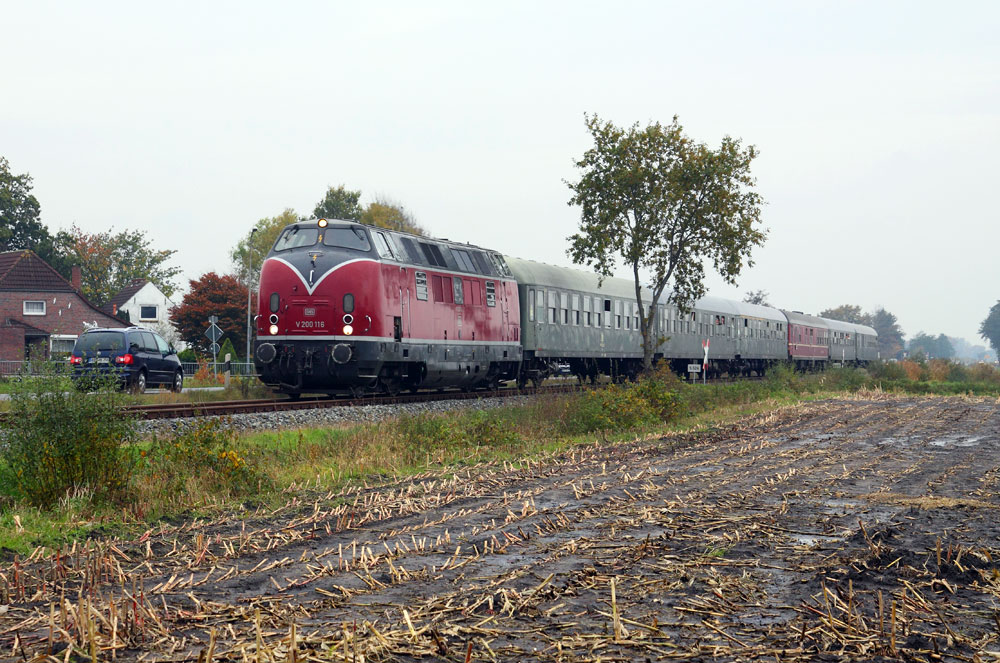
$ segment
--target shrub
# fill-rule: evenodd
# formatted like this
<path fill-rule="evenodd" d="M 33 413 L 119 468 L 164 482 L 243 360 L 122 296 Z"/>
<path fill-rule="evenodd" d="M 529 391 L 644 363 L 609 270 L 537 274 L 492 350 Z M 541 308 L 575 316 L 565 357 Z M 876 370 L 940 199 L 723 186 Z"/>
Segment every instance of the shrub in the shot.
<path fill-rule="evenodd" d="M 906 378 L 912 381 L 917 381 L 926 379 L 923 365 L 915 361 L 907 359 L 899 362 L 899 364 L 905 374 Z"/>
<path fill-rule="evenodd" d="M 870 364 L 868 370 L 873 378 L 887 380 L 903 380 L 907 378 L 907 374 L 902 365 L 897 362 L 878 361 Z"/>
<path fill-rule="evenodd" d="M 21 379 L 12 383 L 10 415 L 1 452 L 4 467 L 0 488 L 11 496 L 43 508 L 53 507 L 67 493 L 92 493 L 95 500 L 120 500 L 131 484 L 135 465 L 133 451 L 127 446 L 135 437 L 135 421 L 121 410 L 129 398 L 118 389 L 117 380 L 93 378 L 89 385 L 96 392 L 84 393 L 68 387 L 64 368 L 53 367 L 41 376 Z"/>
<path fill-rule="evenodd" d="M 263 471 L 259 452 L 249 447 L 224 420 L 214 419 L 198 422 L 182 430 L 171 439 L 154 439 L 148 451 L 142 454 L 146 461 L 145 469 L 154 479 L 161 489 L 177 494 L 191 491 L 191 484 L 200 484 L 204 491 L 216 493 L 220 491 L 242 493 L 257 489 L 271 482 Z"/>
<path fill-rule="evenodd" d="M 199 358 L 196 352 L 192 348 L 188 348 L 178 353 L 178 357 L 182 362 L 191 363 L 195 363 L 199 361 Z"/>
<path fill-rule="evenodd" d="M 198 368 L 194 375 L 194 380 L 199 383 L 211 383 L 224 384 L 224 375 L 220 372 L 215 372 L 210 362 L 203 360 L 198 360 Z"/>

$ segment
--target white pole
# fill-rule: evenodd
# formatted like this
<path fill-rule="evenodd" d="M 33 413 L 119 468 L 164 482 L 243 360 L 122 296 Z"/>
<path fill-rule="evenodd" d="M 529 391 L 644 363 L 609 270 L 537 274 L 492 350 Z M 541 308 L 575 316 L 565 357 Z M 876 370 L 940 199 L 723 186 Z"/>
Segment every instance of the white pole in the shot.
<path fill-rule="evenodd" d="M 245 362 L 250 362 L 250 357 L 251 320 L 251 301 L 253 280 L 252 275 L 252 255 L 253 247 L 252 242 L 254 233 L 257 231 L 257 228 L 253 228 L 250 233 L 247 244 L 248 250 L 248 285 L 247 314 L 247 330 L 246 347 Z"/>

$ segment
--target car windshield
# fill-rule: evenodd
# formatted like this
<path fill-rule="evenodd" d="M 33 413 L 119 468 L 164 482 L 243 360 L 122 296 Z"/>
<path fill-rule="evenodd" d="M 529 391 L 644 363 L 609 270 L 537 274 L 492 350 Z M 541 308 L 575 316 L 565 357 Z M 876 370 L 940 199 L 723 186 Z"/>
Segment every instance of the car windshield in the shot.
<path fill-rule="evenodd" d="M 100 351 L 120 351 L 124 350 L 124 334 L 117 332 L 107 331 L 109 332 L 92 332 L 83 334 L 77 341 L 74 350 L 74 354 L 92 353 Z"/>
<path fill-rule="evenodd" d="M 371 247 L 365 231 L 360 228 L 354 227 L 331 227 L 326 230 L 323 242 L 325 246 L 336 247 L 366 251 L 370 251 Z"/>
<path fill-rule="evenodd" d="M 298 226 L 293 226 L 284 231 L 275 244 L 273 250 L 277 252 L 297 248 L 311 246 L 316 244 L 318 237 L 318 228 L 301 228 Z"/>

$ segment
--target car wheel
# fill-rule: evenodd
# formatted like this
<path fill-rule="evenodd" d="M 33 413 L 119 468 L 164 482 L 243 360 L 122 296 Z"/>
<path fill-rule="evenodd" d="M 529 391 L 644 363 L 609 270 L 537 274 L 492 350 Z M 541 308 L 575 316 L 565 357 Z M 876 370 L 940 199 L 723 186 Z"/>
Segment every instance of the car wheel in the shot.
<path fill-rule="evenodd" d="M 177 371 L 174 376 L 173 384 L 172 385 L 171 390 L 176 393 L 181 393 L 183 386 L 183 371 Z"/>
<path fill-rule="evenodd" d="M 145 392 L 146 386 L 146 375 L 144 371 L 140 371 L 137 375 L 133 384 L 132 392 L 136 394 L 141 394 Z"/>

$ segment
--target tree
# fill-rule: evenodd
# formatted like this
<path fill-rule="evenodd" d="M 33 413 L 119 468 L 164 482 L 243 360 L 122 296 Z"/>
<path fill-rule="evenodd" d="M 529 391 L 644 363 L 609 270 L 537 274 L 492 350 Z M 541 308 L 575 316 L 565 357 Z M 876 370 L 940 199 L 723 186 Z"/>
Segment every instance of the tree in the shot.
<path fill-rule="evenodd" d="M 244 286 L 256 289 L 259 280 L 260 268 L 264 260 L 280 234 L 282 229 L 288 225 L 302 220 L 292 209 L 286 208 L 282 213 L 276 216 L 259 219 L 254 226 L 231 250 L 229 256 L 232 261 L 232 273 Z"/>
<path fill-rule="evenodd" d="M 908 350 L 911 355 L 917 355 L 922 354 L 925 358 L 945 359 L 949 359 L 954 356 L 954 349 L 949 339 L 943 333 L 936 337 L 920 332 L 912 338 L 908 344 Z"/>
<path fill-rule="evenodd" d="M 71 263 L 66 254 L 67 235 L 61 232 L 53 236 L 41 222 L 39 201 L 31 194 L 32 180 L 29 174 L 15 175 L 11 172 L 8 160 L 0 156 L 0 252 L 28 249 L 32 250 L 52 266 L 68 280 L 71 275 Z"/>
<path fill-rule="evenodd" d="M 217 361 L 224 362 L 227 352 L 230 356 L 230 360 L 233 362 L 239 362 L 240 360 L 239 356 L 231 340 L 227 335 L 223 340 L 219 351 L 217 355 Z"/>
<path fill-rule="evenodd" d="M 222 276 L 210 271 L 198 279 L 189 281 L 189 290 L 179 305 L 173 307 L 170 312 L 171 321 L 184 341 L 201 353 L 211 355 L 211 342 L 205 334 L 209 324 L 209 317 L 213 315 L 219 316 L 217 324 L 236 347 L 245 347 L 246 339 L 246 317 L 247 289 L 234 276 L 228 275 Z"/>
<path fill-rule="evenodd" d="M 32 179 L 29 174 L 14 175 L 6 158 L 0 156 L 0 250 L 5 252 L 23 249 L 34 249 L 39 243 L 47 240 L 51 241 L 51 236 L 40 220 L 40 205 L 35 196 L 30 193 L 32 188 Z"/>
<path fill-rule="evenodd" d="M 981 324 L 979 331 L 981 338 L 988 341 L 995 352 L 1000 356 L 1000 300 L 991 307 L 988 315 Z"/>
<path fill-rule="evenodd" d="M 899 356 L 904 348 L 903 332 L 899 326 L 895 315 L 880 307 L 871 316 L 869 325 L 876 330 L 878 337 L 879 352 L 882 359 L 886 359 Z"/>
<path fill-rule="evenodd" d="M 359 204 L 361 192 L 357 191 L 347 190 L 343 184 L 335 188 L 329 187 L 324 197 L 315 207 L 313 215 L 317 218 L 355 220 L 360 220 L 363 211 Z"/>
<path fill-rule="evenodd" d="M 137 279 L 144 279 L 150 281 L 169 297 L 176 291 L 174 279 L 182 270 L 166 264 L 177 251 L 153 248 L 145 231 L 127 230 L 115 233 L 113 229 L 98 233 L 87 233 L 73 225 L 66 235 L 66 258 L 81 268 L 81 291 L 86 298 L 99 305 L 106 303 L 119 291 Z"/>
<path fill-rule="evenodd" d="M 744 298 L 742 302 L 769 307 L 772 305 L 768 302 L 769 294 L 767 291 L 761 289 L 756 291 L 749 291 Z"/>
<path fill-rule="evenodd" d="M 568 204 L 582 207 L 579 232 L 569 237 L 569 254 L 575 263 L 591 265 L 602 278 L 611 275 L 619 259 L 632 270 L 640 321 L 645 369 L 650 370 L 654 349 L 652 324 L 655 319 L 643 306 L 641 272 L 648 272 L 653 310 L 669 283 L 673 286 L 666 300 L 686 311 L 704 292 L 704 261 L 709 261 L 728 284 L 734 284 L 744 265 L 751 266 L 750 251 L 767 237 L 759 227 L 762 199 L 753 189 L 755 182 L 749 168 L 758 151 L 752 146 L 743 148 L 739 140 L 726 136 L 717 151 L 684 136 L 676 115 L 669 126 L 654 123 L 641 130 L 637 123 L 624 130 L 594 116 L 586 116 L 586 125 L 595 143 L 575 165 L 584 172 L 577 183 L 566 182 L 574 194 Z"/>
<path fill-rule="evenodd" d="M 360 218 L 361 223 L 368 225 L 420 235 L 426 235 L 425 231 L 416 221 L 412 214 L 406 211 L 401 205 L 383 197 L 379 197 L 368 205 Z"/>
<path fill-rule="evenodd" d="M 824 318 L 862 325 L 871 326 L 871 316 L 863 313 L 860 306 L 850 305 L 845 304 L 837 307 L 820 312 L 819 316 Z"/>

